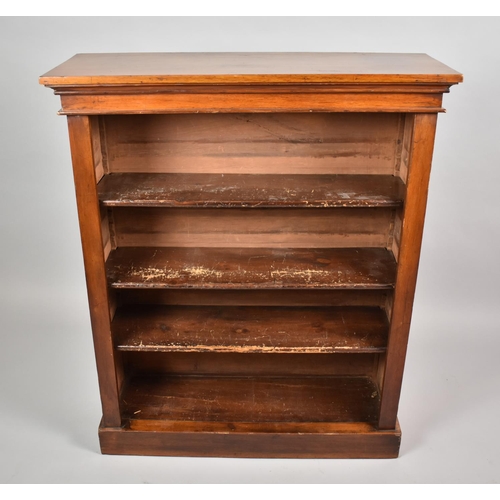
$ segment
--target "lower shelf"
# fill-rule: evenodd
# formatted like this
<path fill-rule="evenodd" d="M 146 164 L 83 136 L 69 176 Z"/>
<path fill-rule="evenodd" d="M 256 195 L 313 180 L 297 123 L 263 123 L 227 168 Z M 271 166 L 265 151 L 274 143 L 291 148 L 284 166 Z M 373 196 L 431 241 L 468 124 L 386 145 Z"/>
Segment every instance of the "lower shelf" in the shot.
<path fill-rule="evenodd" d="M 124 417 L 129 419 L 234 422 L 374 422 L 377 418 L 379 402 L 379 394 L 375 384 L 369 377 L 355 376 L 293 377 L 237 376 L 152 376 L 150 377 L 138 377 L 132 380 L 123 392 L 122 400 Z"/>
<path fill-rule="evenodd" d="M 99 433 L 102 454 L 185 456 L 312 458 L 393 458 L 398 457 L 401 433 L 399 428 L 381 431 L 374 426 L 379 404 L 379 395 L 374 382 L 367 376 L 294 377 L 142 376 L 132 379 L 123 392 L 122 402 L 125 424 L 123 428 L 100 428 Z"/>

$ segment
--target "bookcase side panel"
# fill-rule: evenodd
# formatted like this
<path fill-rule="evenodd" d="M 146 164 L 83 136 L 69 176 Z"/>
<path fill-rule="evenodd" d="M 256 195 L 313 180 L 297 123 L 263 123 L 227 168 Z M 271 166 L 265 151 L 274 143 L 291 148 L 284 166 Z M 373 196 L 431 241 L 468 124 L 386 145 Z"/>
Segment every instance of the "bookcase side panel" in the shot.
<path fill-rule="evenodd" d="M 100 210 L 96 187 L 96 164 L 98 160 L 95 155 L 95 123 L 89 116 L 68 116 L 68 124 L 79 221 L 88 294 L 91 321 L 103 412 L 103 425 L 107 427 L 121 427 L 121 419 L 116 371 L 111 335 L 109 298 L 106 278 Z"/>
<path fill-rule="evenodd" d="M 403 211 L 402 224 L 397 273 L 385 366 L 378 427 L 382 429 L 394 429 L 396 425 L 398 408 L 415 291 L 422 239 L 429 181 L 437 118 L 437 114 L 415 114 L 413 120 L 413 132 L 411 140 L 406 199 Z"/>

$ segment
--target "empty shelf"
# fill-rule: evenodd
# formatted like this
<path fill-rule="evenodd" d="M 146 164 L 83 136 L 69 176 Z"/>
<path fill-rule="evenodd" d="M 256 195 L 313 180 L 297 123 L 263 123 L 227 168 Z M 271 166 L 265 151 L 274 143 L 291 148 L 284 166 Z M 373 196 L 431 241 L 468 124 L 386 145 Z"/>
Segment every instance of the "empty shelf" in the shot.
<path fill-rule="evenodd" d="M 391 288 L 395 281 L 396 261 L 388 250 L 381 248 L 292 249 L 205 248 L 165 247 L 121 247 L 110 253 L 107 263 L 107 272 L 110 285 L 115 288 L 193 288 L 216 289 L 290 288 L 351 289 L 378 289 Z"/>
<path fill-rule="evenodd" d="M 400 206 L 403 201 L 404 186 L 401 179 L 388 175 L 294 175 L 206 174 L 117 173 L 113 173 L 103 177 L 98 186 L 99 199 L 105 206 L 186 207 L 209 207 L 213 208 L 250 207 L 389 207 Z"/>
<path fill-rule="evenodd" d="M 387 339 L 388 325 L 387 317 L 382 309 L 374 307 L 250 307 L 222 306 L 218 307 L 202 306 L 127 306 L 118 310 L 112 324 L 115 343 L 119 350 L 146 352 L 230 352 L 255 353 L 266 352 L 300 353 L 357 352 L 378 352 L 385 351 Z"/>
<path fill-rule="evenodd" d="M 370 422 L 376 420 L 379 406 L 379 393 L 373 380 L 368 377 L 341 376 L 327 377 L 255 377 L 146 376 L 133 378 L 125 388 L 122 398 L 123 409 L 125 418 L 179 421 L 246 422 Z"/>

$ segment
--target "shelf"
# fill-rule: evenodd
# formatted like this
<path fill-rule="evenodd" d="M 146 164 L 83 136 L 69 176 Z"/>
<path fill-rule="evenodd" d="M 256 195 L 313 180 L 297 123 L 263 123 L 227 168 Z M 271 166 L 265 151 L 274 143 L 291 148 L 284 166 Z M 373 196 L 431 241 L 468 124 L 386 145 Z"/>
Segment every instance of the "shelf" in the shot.
<path fill-rule="evenodd" d="M 147 420 L 230 422 L 371 422 L 376 420 L 378 412 L 379 394 L 373 380 L 368 377 L 337 376 L 329 377 L 278 377 L 158 376 L 134 377 L 125 388 L 122 397 L 123 410 L 125 418 Z"/>
<path fill-rule="evenodd" d="M 381 289 L 392 288 L 395 282 L 396 263 L 393 256 L 388 250 L 381 248 L 293 249 L 207 248 L 174 247 L 170 248 L 122 247 L 111 252 L 106 265 L 109 283 L 114 288 L 189 288 L 212 289 L 281 289 L 285 288 L 324 289 Z"/>
<path fill-rule="evenodd" d="M 237 174 L 170 174 L 148 173 L 117 173 L 104 176 L 98 186 L 99 199 L 106 206 L 133 207 L 199 207 L 222 208 L 237 207 L 241 208 L 264 207 L 393 207 L 400 206 L 403 201 L 404 186 L 401 179 L 388 175 L 259 175 Z"/>
<path fill-rule="evenodd" d="M 112 326 L 117 349 L 124 351 L 153 352 L 230 352 L 253 353 L 269 352 L 292 353 L 379 352 L 385 351 L 387 339 L 388 325 L 386 316 L 382 309 L 371 307 L 244 307 L 226 306 L 222 307 L 184 306 L 128 306 L 117 311 Z"/>

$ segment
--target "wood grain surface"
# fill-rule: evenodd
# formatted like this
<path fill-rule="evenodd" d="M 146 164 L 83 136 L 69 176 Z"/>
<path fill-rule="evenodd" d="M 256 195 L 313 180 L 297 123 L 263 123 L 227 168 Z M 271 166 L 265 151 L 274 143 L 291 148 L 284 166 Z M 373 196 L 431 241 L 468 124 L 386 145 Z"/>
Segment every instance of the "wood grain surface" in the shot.
<path fill-rule="evenodd" d="M 202 377 L 190 376 L 148 377 L 133 378 L 122 393 L 122 402 L 125 416 L 129 418 L 164 420 L 243 422 L 374 422 L 378 415 L 379 396 L 376 386 L 370 378 L 366 377 Z"/>
<path fill-rule="evenodd" d="M 297 175 L 207 174 L 163 174 L 132 173 L 106 175 L 98 185 L 99 198 L 105 206 L 171 207 L 238 208 L 296 207 L 317 208 L 340 207 L 390 207 L 401 206 L 404 198 L 404 185 L 399 178 L 392 176 L 344 175 Z"/>
<path fill-rule="evenodd" d="M 296 52 L 282 53 L 122 53 L 78 54 L 40 77 L 40 83 L 48 86 L 65 85 L 138 85 L 175 84 L 268 83 L 435 83 L 439 82 L 454 83 L 462 81 L 461 74 L 425 54 Z"/>
<path fill-rule="evenodd" d="M 387 317 L 381 308 L 345 307 L 341 308 L 309 307 L 241 307 L 223 306 L 219 307 L 187 306 L 138 306 L 119 309 L 113 321 L 112 328 L 118 350 L 153 352 L 304 352 L 316 353 L 329 352 L 382 352 L 386 347 L 388 326 Z"/>
<path fill-rule="evenodd" d="M 112 251 L 107 262 L 109 285 L 114 288 L 180 288 L 233 289 L 274 288 L 373 289 L 393 288 L 396 266 L 393 256 L 384 248 L 301 249 L 193 248 L 173 248 L 123 247 Z"/>
<path fill-rule="evenodd" d="M 253 175 L 266 174 L 337 174 L 394 175 L 398 142 L 402 140 L 401 122 L 403 117 L 398 113 L 385 114 L 367 113 L 289 113 L 224 113 L 212 114 L 176 114 L 104 116 L 102 120 L 109 171 L 113 173 L 162 173 L 249 174 Z M 213 102 L 213 96 L 204 101 L 200 98 L 203 106 Z M 228 99 L 223 93 L 220 99 Z"/>
<path fill-rule="evenodd" d="M 320 422 L 302 423 L 279 422 L 247 423 L 233 422 L 229 423 L 143 420 L 134 419 L 127 428 L 116 429 L 100 427 L 99 434 L 101 449 L 104 454 L 138 455 L 253 458 L 397 458 L 402 435 L 399 426 L 390 431 L 380 431 L 374 425 L 365 422 L 339 423 L 324 423 Z"/>

